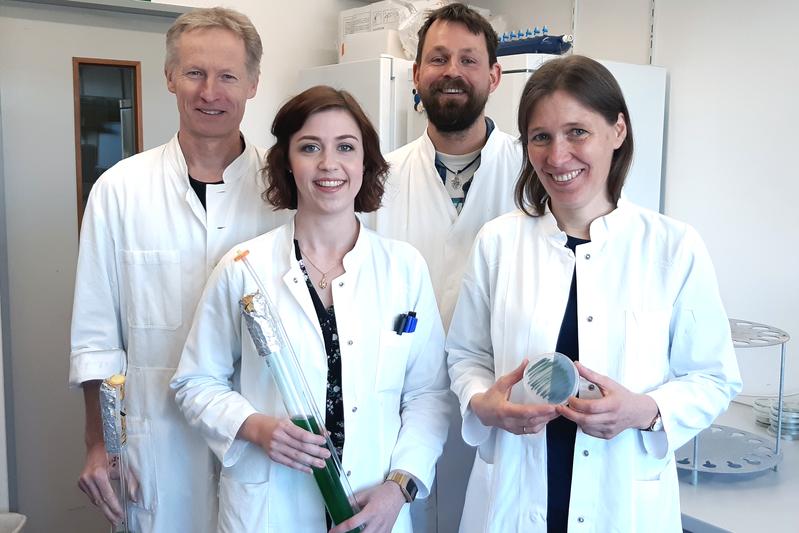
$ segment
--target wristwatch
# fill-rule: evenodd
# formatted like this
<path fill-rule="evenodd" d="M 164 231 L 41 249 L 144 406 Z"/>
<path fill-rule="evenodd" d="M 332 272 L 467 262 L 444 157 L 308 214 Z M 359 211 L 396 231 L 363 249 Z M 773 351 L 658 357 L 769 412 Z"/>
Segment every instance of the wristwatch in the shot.
<path fill-rule="evenodd" d="M 392 481 L 398 485 L 407 503 L 410 503 L 414 501 L 418 491 L 417 485 L 413 477 L 402 471 L 395 470 L 390 472 L 386 478 L 386 481 Z"/>
<path fill-rule="evenodd" d="M 648 427 L 644 431 L 654 432 L 663 430 L 663 424 L 661 415 L 659 409 L 658 412 Z"/>

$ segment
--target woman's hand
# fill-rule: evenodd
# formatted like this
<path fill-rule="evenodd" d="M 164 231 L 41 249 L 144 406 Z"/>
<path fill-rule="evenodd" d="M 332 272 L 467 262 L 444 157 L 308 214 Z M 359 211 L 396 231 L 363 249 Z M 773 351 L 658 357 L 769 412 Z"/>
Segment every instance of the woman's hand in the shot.
<path fill-rule="evenodd" d="M 553 405 L 530 405 L 511 403 L 509 398 L 512 387 L 522 379 L 527 360 L 525 359 L 515 370 L 499 378 L 494 385 L 485 392 L 476 394 L 470 400 L 470 407 L 483 425 L 496 427 L 515 434 L 538 433 L 551 420 L 559 416 Z"/>
<path fill-rule="evenodd" d="M 558 406 L 557 410 L 559 414 L 575 422 L 585 434 L 604 439 L 610 439 L 628 428 L 647 429 L 658 412 L 658 405 L 649 395 L 634 393 L 608 377 L 590 370 L 578 362 L 576 363 L 580 376 L 594 383 L 599 387 L 603 397 L 599 399 L 581 399 L 574 397 L 569 399 L 568 405 Z"/>
<path fill-rule="evenodd" d="M 354 516 L 331 529 L 329 533 L 345 533 L 362 525 L 364 533 L 390 533 L 403 506 L 406 502 L 398 484 L 392 481 L 387 481 L 380 485 L 356 494 L 356 499 L 362 506 L 362 510 Z"/>
<path fill-rule="evenodd" d="M 287 418 L 277 418 L 257 413 L 248 417 L 242 425 L 236 436 L 260 446 L 274 462 L 308 473 L 312 473 L 311 467 L 322 468 L 325 464 L 324 460 L 330 457 L 330 453 L 325 446 L 325 438 L 305 430 L 295 425 Z"/>

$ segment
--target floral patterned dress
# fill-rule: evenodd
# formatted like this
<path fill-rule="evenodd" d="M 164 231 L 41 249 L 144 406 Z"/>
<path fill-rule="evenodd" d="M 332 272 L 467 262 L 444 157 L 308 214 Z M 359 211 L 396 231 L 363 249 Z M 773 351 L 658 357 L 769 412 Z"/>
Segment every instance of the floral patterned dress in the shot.
<path fill-rule="evenodd" d="M 304 276 L 317 315 L 324 341 L 327 357 L 328 367 L 325 418 L 325 424 L 339 457 L 343 459 L 343 450 L 345 438 L 343 408 L 341 356 L 334 306 L 325 308 L 314 287 L 303 261 L 298 241 L 294 240 L 295 255 Z"/>

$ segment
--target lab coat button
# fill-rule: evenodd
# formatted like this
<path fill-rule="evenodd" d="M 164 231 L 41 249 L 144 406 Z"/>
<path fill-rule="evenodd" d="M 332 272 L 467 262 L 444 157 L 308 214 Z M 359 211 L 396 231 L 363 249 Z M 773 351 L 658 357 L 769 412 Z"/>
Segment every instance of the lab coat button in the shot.
<path fill-rule="evenodd" d="M 584 523 L 584 521 L 585 521 L 583 517 L 578 517 L 577 520 L 579 523 Z"/>
<path fill-rule="evenodd" d="M 343 287 L 344 286 L 344 282 L 339 282 L 339 287 Z"/>
<path fill-rule="evenodd" d="M 352 345 L 355 343 L 351 340 L 349 340 L 348 339 L 347 344 L 351 346 Z"/>
<path fill-rule="evenodd" d="M 294 276 L 293 281 L 295 284 L 298 283 L 298 279 L 295 277 Z"/>
<path fill-rule="evenodd" d="M 593 320 L 593 316 L 588 315 L 590 316 L 587 317 L 587 321 L 590 322 L 594 321 Z"/>
<path fill-rule="evenodd" d="M 347 477 L 350 477 L 351 476 L 351 472 L 349 469 L 346 473 Z"/>
<path fill-rule="evenodd" d="M 587 253 L 588 254 L 584 254 L 586 255 L 584 256 L 586 260 L 590 260 L 591 256 L 591 254 Z"/>
<path fill-rule="evenodd" d="M 353 413 L 357 412 L 358 409 L 357 406 L 355 407 L 353 407 L 352 410 Z"/>
<path fill-rule="evenodd" d="M 589 456 L 589 451 L 587 450 L 583 450 L 583 455 L 587 457 Z"/>

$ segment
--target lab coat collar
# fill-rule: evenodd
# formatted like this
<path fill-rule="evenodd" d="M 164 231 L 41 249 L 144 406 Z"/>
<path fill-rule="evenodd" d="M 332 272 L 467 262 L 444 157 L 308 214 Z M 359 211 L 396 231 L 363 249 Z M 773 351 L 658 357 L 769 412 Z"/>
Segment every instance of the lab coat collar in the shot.
<path fill-rule="evenodd" d="M 243 134 L 240 134 L 244 144 L 244 148 L 240 155 L 229 164 L 225 169 L 222 177 L 225 184 L 230 184 L 235 182 L 248 174 L 258 156 L 256 149 Z M 185 185 L 187 189 L 190 187 L 188 179 L 188 170 L 186 161 L 178 140 L 178 134 L 177 132 L 165 147 L 167 158 L 173 168 L 175 177 L 181 185 Z M 258 169 L 263 165 L 255 165 Z"/>
<path fill-rule="evenodd" d="M 624 220 L 631 204 L 625 198 L 620 198 L 615 209 L 609 213 L 592 221 L 589 228 L 591 241 L 590 242 L 591 247 L 597 250 L 601 249 L 604 245 L 612 231 L 624 224 Z M 559 247 L 565 246 L 567 239 L 567 235 L 559 227 L 557 221 L 551 211 L 548 200 L 545 205 L 545 212 L 540 218 L 546 235 Z"/>
<path fill-rule="evenodd" d="M 615 209 L 607 214 L 594 220 L 590 226 L 591 243 L 601 248 L 616 229 L 623 225 L 627 214 L 630 208 L 630 204 L 626 199 L 620 198 Z"/>
<path fill-rule="evenodd" d="M 280 237 L 280 247 L 277 256 L 284 258 L 286 271 L 283 277 L 284 281 L 290 288 L 295 285 L 294 278 L 305 279 L 294 253 L 295 215 L 291 219 L 283 228 L 284 233 Z M 360 219 L 356 217 L 358 224 L 358 235 L 354 247 L 343 258 L 344 273 L 335 279 L 342 281 L 346 281 L 356 275 L 356 270 L 365 260 L 369 253 L 369 231 L 363 224 Z M 315 312 L 311 303 L 309 308 L 315 317 Z M 305 300 L 298 298 L 301 304 Z M 301 283 L 304 291 L 305 284 Z"/>
<path fill-rule="evenodd" d="M 501 142 L 499 139 L 500 136 L 495 134 L 498 130 L 495 125 L 492 119 L 488 117 L 484 117 L 486 124 L 487 137 L 485 142 L 481 149 L 481 155 L 492 152 L 497 149 L 497 144 Z M 430 161 L 434 166 L 436 155 L 436 150 L 428 134 L 427 128 L 426 127 L 421 137 L 424 148 L 423 153 L 430 156 Z M 477 172 L 479 172 L 479 168 L 478 166 Z"/>

